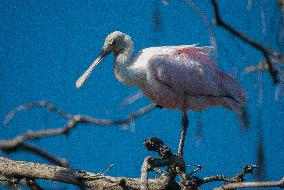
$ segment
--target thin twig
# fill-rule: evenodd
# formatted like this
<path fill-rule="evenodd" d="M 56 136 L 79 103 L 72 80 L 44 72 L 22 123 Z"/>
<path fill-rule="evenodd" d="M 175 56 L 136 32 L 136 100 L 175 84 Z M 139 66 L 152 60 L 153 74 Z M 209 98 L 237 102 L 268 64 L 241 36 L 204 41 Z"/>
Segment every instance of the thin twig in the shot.
<path fill-rule="evenodd" d="M 32 109 L 36 107 L 43 107 L 52 112 L 58 113 L 58 114 L 64 118 L 69 119 L 73 118 L 71 117 L 73 116 L 69 114 L 58 108 L 54 106 L 50 103 L 46 101 L 37 101 L 29 103 L 20 105 L 15 108 L 6 115 L 4 120 L 3 123 L 4 125 L 8 125 L 10 122 L 18 112 L 21 112 L 26 111 Z"/>
<path fill-rule="evenodd" d="M 263 188 L 272 187 L 276 187 L 283 188 L 284 186 L 284 176 L 280 181 L 268 182 L 249 182 L 235 183 L 224 185 L 213 189 L 216 190 L 235 190 L 237 188 L 258 188 L 265 187 Z"/>
<path fill-rule="evenodd" d="M 29 151 L 38 155 L 56 165 L 64 167 L 69 167 L 69 164 L 67 160 L 66 159 L 57 157 L 47 152 L 40 148 L 28 143 L 22 143 L 19 148 L 25 150 L 25 151 Z"/>
<path fill-rule="evenodd" d="M 0 150 L 4 152 L 9 153 L 20 151 L 27 151 L 35 154 L 42 157 L 43 158 L 56 165 L 64 167 L 69 167 L 69 164 L 65 159 L 57 157 L 45 151 L 41 148 L 35 146 L 31 144 L 23 142 L 14 146 L 10 146 L 12 145 L 8 142 L 10 141 L 0 141 Z M 5 143 L 6 142 L 8 143 Z"/>
<path fill-rule="evenodd" d="M 263 62 L 262 60 L 259 64 L 251 66 L 245 68 L 245 73 L 248 74 L 252 73 L 257 72 L 267 71 L 268 70 L 268 66 L 267 62 L 263 60 Z"/>
<path fill-rule="evenodd" d="M 244 176 L 247 174 L 252 174 L 253 170 L 257 167 L 255 165 L 247 166 L 248 165 L 244 166 L 242 171 L 236 174 L 236 176 L 232 177 L 227 177 L 223 175 L 212 176 L 210 177 L 206 177 L 201 180 L 200 179 L 201 184 L 219 181 L 221 181 L 233 183 L 243 182 L 244 180 Z"/>
<path fill-rule="evenodd" d="M 203 178 L 204 182 L 203 180 L 203 183 L 207 183 L 219 181 L 234 183 L 239 182 L 238 180 L 233 177 L 234 178 L 227 177 L 223 175 L 215 175 L 217 176 L 212 176 Z"/>
<path fill-rule="evenodd" d="M 272 77 L 274 83 L 278 83 L 279 81 L 278 77 L 277 76 L 277 72 L 273 67 L 272 63 L 270 59 L 270 56 L 274 58 L 279 60 L 280 62 L 284 62 L 284 56 L 281 54 L 277 52 L 274 52 L 269 49 L 268 49 L 261 44 L 253 40 L 247 36 L 243 33 L 238 31 L 234 28 L 225 22 L 223 20 L 220 15 L 218 6 L 217 1 L 218 0 L 212 0 L 216 22 L 216 24 L 222 27 L 232 34 L 240 39 L 253 47 L 258 50 L 261 51 L 267 62 L 268 66 L 268 70 L 270 74 Z"/>
<path fill-rule="evenodd" d="M 105 175 L 110 171 L 114 164 L 111 164 L 103 173 L 103 175 Z"/>
<path fill-rule="evenodd" d="M 195 166 L 196 168 L 187 175 L 190 176 L 191 176 L 195 173 L 203 169 L 203 166 L 202 166 L 198 164 L 189 164 L 191 165 L 187 165 L 186 167 L 190 167 Z"/>
<path fill-rule="evenodd" d="M 50 103 L 45 101 L 40 101 L 21 105 L 15 108 L 15 109 L 8 113 L 4 121 L 4 124 L 8 124 L 14 117 L 16 113 L 28 110 L 37 107 L 43 107 L 47 109 L 52 112 L 56 113 L 68 120 L 66 124 L 63 127 L 55 129 L 48 129 L 37 131 L 28 131 L 18 136 L 13 139 L 5 140 L 0 140 L 0 150 L 9 153 L 19 151 L 19 150 L 28 151 L 40 156 L 54 164 L 64 167 L 69 167 L 68 162 L 64 159 L 56 157 L 40 148 L 25 142 L 31 140 L 35 140 L 46 137 L 62 135 L 67 135 L 71 129 L 75 128 L 79 124 L 88 124 L 102 126 L 106 126 L 127 124 L 133 122 L 137 118 L 149 112 L 155 108 L 155 104 L 150 104 L 129 114 L 126 118 L 122 119 L 98 119 L 82 115 L 72 115 L 56 107 Z"/>
<path fill-rule="evenodd" d="M 24 142 L 28 140 L 34 140 L 46 137 L 62 135 L 67 135 L 71 129 L 75 128 L 79 124 L 85 124 L 101 126 L 105 126 L 120 125 L 127 124 L 133 122 L 137 118 L 149 112 L 155 108 L 155 104 L 150 104 L 129 114 L 126 118 L 122 119 L 99 119 L 87 116 L 81 115 L 72 115 L 65 112 L 55 107 L 50 103 L 41 101 L 42 102 L 35 102 L 17 107 L 17 109 L 9 113 L 9 121 L 14 117 L 15 113 L 29 109 L 36 106 L 41 106 L 48 107 L 48 109 L 57 113 L 58 113 L 69 120 L 63 127 L 55 129 L 48 129 L 37 131 L 28 131 L 25 133 L 20 135 L 13 139 L 9 140 L 0 140 L 0 150 L 2 146 L 6 148 L 11 147 L 15 147 Z"/>

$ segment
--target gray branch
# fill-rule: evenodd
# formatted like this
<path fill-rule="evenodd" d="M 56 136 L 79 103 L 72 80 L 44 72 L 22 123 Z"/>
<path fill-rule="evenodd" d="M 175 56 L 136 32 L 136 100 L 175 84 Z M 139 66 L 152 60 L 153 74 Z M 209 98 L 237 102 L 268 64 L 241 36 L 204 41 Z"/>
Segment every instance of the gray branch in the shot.
<path fill-rule="evenodd" d="M 216 24 L 222 27 L 233 35 L 237 37 L 244 42 L 248 44 L 256 49 L 261 52 L 266 60 L 268 68 L 268 71 L 272 77 L 274 83 L 278 83 L 279 81 L 277 74 L 278 74 L 274 67 L 273 66 L 271 59 L 271 57 L 276 59 L 280 61 L 278 62 L 284 62 L 284 56 L 278 52 L 273 52 L 272 50 L 268 49 L 261 44 L 250 38 L 244 34 L 245 33 L 240 32 L 233 27 L 227 23 L 221 18 L 218 5 L 217 0 L 212 0 L 212 3 L 214 11 L 215 18 L 216 20 Z"/>
<path fill-rule="evenodd" d="M 4 122 L 4 125 L 7 125 L 14 117 L 18 112 L 29 110 L 36 107 L 41 107 L 45 108 L 50 111 L 56 113 L 67 120 L 67 123 L 63 127 L 55 129 L 48 129 L 37 131 L 28 131 L 18 136 L 13 139 L 5 140 L 0 140 L 0 150 L 9 153 L 19 151 L 28 151 L 40 156 L 54 164 L 65 167 L 68 167 L 68 164 L 66 160 L 58 158 L 39 148 L 33 145 L 26 143 L 26 141 L 31 140 L 35 140 L 46 137 L 63 135 L 67 135 L 69 132 L 80 124 L 86 124 L 100 126 L 108 126 L 117 125 L 128 124 L 132 122 L 137 118 L 149 112 L 155 108 L 155 104 L 150 104 L 135 111 L 129 114 L 126 118 L 120 119 L 99 119 L 87 116 L 81 115 L 72 115 L 54 106 L 50 103 L 45 101 L 41 101 L 37 102 L 33 102 L 21 105 L 17 107 L 6 115 Z"/>
<path fill-rule="evenodd" d="M 270 182 L 250 182 L 234 183 L 226 185 L 221 186 L 213 189 L 216 190 L 235 190 L 237 188 L 261 188 L 261 187 L 265 188 L 272 187 L 276 187 L 283 188 L 284 186 L 284 176 L 280 181 Z"/>
<path fill-rule="evenodd" d="M 6 158 L 0 157 L 0 174 L 7 176 L 12 176 L 18 179 L 26 178 L 31 179 L 41 179 L 55 181 L 74 185 L 86 188 L 99 190 L 100 189 L 108 190 L 113 189 L 119 190 L 120 189 L 132 189 L 132 190 L 140 188 L 140 178 L 111 177 L 100 174 L 91 173 L 86 171 L 73 169 L 50 165 L 36 163 L 32 162 L 18 161 L 11 160 Z M 168 189 L 169 177 L 163 176 L 156 179 L 149 179 L 149 189 L 154 190 L 159 190 Z"/>

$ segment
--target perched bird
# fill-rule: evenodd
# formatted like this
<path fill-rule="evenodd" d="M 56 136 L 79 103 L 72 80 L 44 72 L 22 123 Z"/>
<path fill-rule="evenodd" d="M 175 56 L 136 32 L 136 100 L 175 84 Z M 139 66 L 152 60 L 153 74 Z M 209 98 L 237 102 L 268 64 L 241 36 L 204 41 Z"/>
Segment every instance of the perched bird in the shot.
<path fill-rule="evenodd" d="M 152 47 L 141 50 L 135 58 L 132 58 L 133 44 L 131 37 L 119 31 L 115 31 L 108 35 L 102 48 L 102 51 L 93 63 L 77 81 L 75 86 L 78 88 L 82 86 L 96 65 L 102 61 L 106 56 L 112 52 L 114 53 L 114 72 L 117 79 L 128 86 L 138 86 L 142 89 L 143 94 L 152 99 L 154 103 L 161 107 L 172 109 L 178 109 L 182 111 L 182 131 L 178 154 L 182 157 L 185 135 L 188 124 L 188 120 L 186 111 L 191 110 L 199 112 L 210 106 L 221 106 L 231 110 L 240 115 L 246 103 L 246 95 L 244 90 L 236 80 L 227 74 L 222 72 L 217 69 L 217 62 L 212 58 L 211 54 L 214 48 L 211 46 L 206 46 L 200 47 L 196 45 L 167 46 L 157 47 Z"/>

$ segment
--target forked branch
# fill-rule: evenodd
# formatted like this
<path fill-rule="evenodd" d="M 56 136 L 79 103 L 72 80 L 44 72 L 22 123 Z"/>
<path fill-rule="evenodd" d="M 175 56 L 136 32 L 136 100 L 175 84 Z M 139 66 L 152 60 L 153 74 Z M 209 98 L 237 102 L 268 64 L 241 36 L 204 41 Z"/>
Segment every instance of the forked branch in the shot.
<path fill-rule="evenodd" d="M 217 0 L 212 0 L 212 4 L 214 9 L 214 13 L 216 21 L 216 24 L 222 27 L 229 32 L 240 39 L 246 43 L 250 45 L 261 52 L 266 60 L 268 67 L 268 71 L 272 77 L 274 83 L 278 83 L 279 81 L 277 74 L 277 70 L 274 69 L 273 64 L 271 60 L 271 57 L 278 60 L 283 63 L 284 63 L 284 56 L 281 54 L 277 52 L 273 52 L 273 51 L 265 47 L 261 44 L 253 40 L 244 34 L 245 33 L 240 32 L 230 25 L 228 24 L 221 18 L 218 5 Z"/>
<path fill-rule="evenodd" d="M 35 140 L 40 139 L 46 137 L 63 135 L 67 135 L 73 129 L 80 124 L 86 124 L 100 126 L 107 126 L 128 124 L 132 122 L 137 118 L 149 112 L 155 108 L 155 104 L 150 104 L 140 109 L 129 114 L 126 118 L 120 119 L 99 119 L 82 115 L 72 115 L 54 106 L 50 103 L 45 101 L 39 101 L 21 105 L 15 108 L 15 109 L 8 113 L 3 123 L 6 125 L 13 119 L 15 115 L 19 112 L 25 111 L 37 107 L 41 107 L 45 108 L 50 111 L 58 114 L 67 120 L 66 124 L 62 127 L 54 129 L 48 129 L 36 131 L 28 131 L 12 139 L 6 140 L 0 140 L 0 151 L 8 153 L 19 151 L 28 151 L 40 156 L 54 164 L 65 167 L 68 167 L 68 162 L 64 159 L 56 157 L 40 148 L 26 142 L 29 140 Z"/>

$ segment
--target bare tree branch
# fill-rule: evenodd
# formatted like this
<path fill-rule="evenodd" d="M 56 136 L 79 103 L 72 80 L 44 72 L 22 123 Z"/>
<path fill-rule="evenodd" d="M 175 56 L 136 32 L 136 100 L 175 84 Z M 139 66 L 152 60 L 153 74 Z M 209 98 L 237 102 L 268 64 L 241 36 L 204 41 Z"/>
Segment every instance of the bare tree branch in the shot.
<path fill-rule="evenodd" d="M 35 180 L 26 178 L 18 179 L 12 176 L 13 177 L 8 176 L 0 175 L 0 185 L 2 185 L 8 187 L 13 190 L 19 190 L 21 189 L 20 186 L 23 185 L 27 186 L 29 189 L 34 190 L 43 190 L 43 189 L 40 185 L 35 182 Z"/>
<path fill-rule="evenodd" d="M 63 167 L 69 167 L 69 164 L 67 160 L 66 159 L 57 157 L 47 152 L 40 148 L 28 143 L 21 143 L 19 146 L 19 148 L 25 151 L 28 151 L 40 156 L 45 159 L 56 165 Z M 0 147 L 0 150 L 3 150 L 2 147 Z"/>
<path fill-rule="evenodd" d="M 22 105 L 16 108 L 16 109 L 9 113 L 5 120 L 7 124 L 14 117 L 15 113 L 29 109 L 34 108 L 32 107 L 42 106 L 46 108 L 59 114 L 68 120 L 66 124 L 62 128 L 44 130 L 36 131 L 28 131 L 25 133 L 18 136 L 13 139 L 9 140 L 0 140 L 0 149 L 11 149 L 15 148 L 24 142 L 28 140 L 34 140 L 45 137 L 63 135 L 67 135 L 71 129 L 75 128 L 79 124 L 87 124 L 101 126 L 107 126 L 127 124 L 133 122 L 137 118 L 149 112 L 155 108 L 155 104 L 150 104 L 136 111 L 129 114 L 126 118 L 122 119 L 99 119 L 87 116 L 81 115 L 72 115 L 65 112 L 55 107 L 51 104 L 47 102 L 42 101 L 40 102 L 35 102 L 27 104 Z"/>
<path fill-rule="evenodd" d="M 279 60 L 279 62 L 284 62 L 284 56 L 277 52 L 274 52 L 269 49 L 268 49 L 259 43 L 253 40 L 247 36 L 243 33 L 238 31 L 234 28 L 225 22 L 223 20 L 220 16 L 217 0 L 212 0 L 216 22 L 216 24 L 222 27 L 228 31 L 232 34 L 251 46 L 260 51 L 261 51 L 267 62 L 268 66 L 268 70 L 269 72 L 272 77 L 274 83 L 278 83 L 279 81 L 278 77 L 277 76 L 277 72 L 273 67 L 270 57 L 272 57 Z"/>
<path fill-rule="evenodd" d="M 141 178 L 130 178 L 106 176 L 105 173 L 91 173 L 86 171 L 73 169 L 50 165 L 21 161 L 14 161 L 6 158 L 0 157 L 0 174 L 4 177 L 2 181 L 9 182 L 10 185 L 15 185 L 24 180 L 26 180 L 20 184 L 28 184 L 32 188 L 36 189 L 41 187 L 34 185 L 36 184 L 35 179 L 43 179 L 76 185 L 82 188 L 97 189 L 136 189 L 134 190 L 142 189 L 146 190 L 150 189 L 161 190 L 183 189 L 198 190 L 200 186 L 206 183 L 217 181 L 222 181 L 239 184 L 240 186 L 244 183 L 238 183 L 244 181 L 244 174 L 251 173 L 256 166 L 245 166 L 242 171 L 235 176 L 231 178 L 223 176 L 215 176 L 200 178 L 186 174 L 184 158 L 179 157 L 168 148 L 160 139 L 154 137 L 144 142 L 144 146 L 150 151 L 157 152 L 160 156 L 160 158 L 146 157 L 141 169 Z M 155 171 L 162 172 L 157 168 L 167 166 L 167 171 L 162 173 L 164 174 L 156 179 L 148 179 L 148 171 Z M 177 183 L 175 179 L 176 175 L 181 178 L 181 182 Z"/>
<path fill-rule="evenodd" d="M 84 124 L 99 125 L 103 126 L 118 125 L 127 124 L 131 122 L 135 119 L 149 112 L 154 109 L 156 105 L 154 104 L 150 104 L 131 113 L 125 118 L 123 119 L 99 119 L 87 116 L 81 115 L 72 115 L 54 106 L 50 103 L 46 101 L 41 101 L 37 102 L 33 102 L 26 104 L 21 105 L 17 107 L 13 110 L 7 114 L 3 123 L 6 125 L 12 120 L 16 113 L 24 111 L 31 109 L 35 107 L 42 107 L 46 108 L 50 111 L 57 113 L 64 118 L 69 120 L 69 121 L 66 127 L 73 128 L 78 124 Z M 52 132 L 45 132 L 48 133 L 56 135 L 60 131 L 54 132 L 56 131 Z M 67 133 L 71 129 L 65 129 L 67 132 L 64 133 Z M 40 137 L 42 137 L 46 134 L 41 134 Z M 35 135 L 36 136 L 40 134 Z"/>
<path fill-rule="evenodd" d="M 268 69 L 268 62 L 267 64 L 266 60 L 262 60 L 259 64 L 246 67 L 245 69 L 245 73 L 247 74 L 256 73 L 254 72 L 259 72 L 268 71 L 269 67 Z M 282 76 L 283 74 L 280 69 L 279 76 L 279 81 L 282 82 L 283 82 L 283 76 Z M 276 60 L 272 60 L 272 63 L 273 65 L 284 66 L 279 64 L 281 63 L 274 61 Z"/>
<path fill-rule="evenodd" d="M 236 176 L 229 178 L 231 177 L 226 177 L 222 175 L 220 175 L 208 177 L 203 178 L 203 183 L 215 182 L 216 181 L 221 181 L 233 183 L 242 182 L 244 181 L 244 176 L 247 174 L 251 174 L 253 173 L 253 169 L 257 167 L 255 165 L 249 166 L 245 165 L 247 166 L 244 166 L 243 170 L 237 174 L 236 175 Z"/>
<path fill-rule="evenodd" d="M 157 171 L 156 168 L 165 166 L 169 168 L 166 170 L 168 170 L 167 174 L 174 182 L 175 180 L 174 179 L 177 174 L 176 170 L 175 172 L 175 167 L 179 167 L 183 171 L 185 171 L 185 163 L 183 159 L 184 158 L 179 157 L 170 150 L 164 143 L 161 139 L 154 137 L 144 141 L 144 145 L 148 151 L 151 151 L 156 152 L 161 156 L 160 158 L 148 157 L 145 158 L 141 168 L 141 190 L 147 190 L 149 189 L 148 184 L 148 172 L 151 171 Z"/>
<path fill-rule="evenodd" d="M 272 187 L 276 187 L 283 188 L 284 186 L 284 176 L 280 181 L 270 182 L 249 182 L 235 183 L 224 185 L 213 189 L 216 190 L 235 190 L 237 188 L 251 188 Z"/>
<path fill-rule="evenodd" d="M 178 175 L 181 179 L 180 187 L 185 189 L 196 190 L 204 184 L 212 182 L 221 181 L 225 182 L 242 184 L 245 180 L 244 178 L 246 174 L 252 174 L 254 169 L 258 166 L 253 165 L 249 166 L 244 166 L 242 170 L 233 177 L 227 177 L 222 175 L 210 176 L 212 177 L 199 178 L 195 176 L 191 177 L 192 173 L 187 175 L 184 168 L 184 160 L 173 153 L 171 151 L 163 142 L 160 138 L 153 137 L 144 142 L 144 146 L 150 151 L 156 152 L 161 156 L 160 158 L 148 157 L 145 158 L 141 169 L 141 190 L 149 190 L 148 183 L 148 172 L 154 170 L 154 168 L 166 166 L 168 168 L 166 174 L 171 176 L 171 178 L 175 178 Z"/>
<path fill-rule="evenodd" d="M 85 188 L 96 189 L 106 189 L 104 190 L 113 189 L 130 189 L 134 189 L 138 190 L 140 187 L 140 178 L 134 178 L 114 177 L 106 176 L 99 173 L 99 174 L 90 173 L 85 171 L 49 165 L 36 163 L 32 162 L 18 161 L 11 160 L 6 158 L 0 157 L 0 174 L 7 176 L 14 176 L 18 178 L 41 179 L 61 182 L 78 186 L 84 186 Z M 162 189 L 166 190 L 165 184 L 168 184 L 168 177 L 164 176 L 154 180 L 150 179 L 149 184 L 150 189 L 158 190 Z"/>
<path fill-rule="evenodd" d="M 258 72 L 267 71 L 268 69 L 268 65 L 266 61 L 264 60 L 259 63 L 259 64 L 251 66 L 245 68 L 245 73 L 249 74 L 251 73 Z"/>
<path fill-rule="evenodd" d="M 3 122 L 4 125 L 6 125 L 10 123 L 10 122 L 18 112 L 21 112 L 29 110 L 36 107 L 43 107 L 52 112 L 53 112 L 57 113 L 64 118 L 68 119 L 72 119 L 72 115 L 69 114 L 58 108 L 54 106 L 50 103 L 46 101 L 35 101 L 37 102 L 26 103 L 28 104 L 23 104 L 19 106 L 18 106 L 8 113 L 5 118 Z"/>
<path fill-rule="evenodd" d="M 35 181 L 38 179 L 50 180 L 74 185 L 83 189 L 87 188 L 92 189 L 139 189 L 146 190 L 151 189 L 160 190 L 184 189 L 199 190 L 202 185 L 207 183 L 220 181 L 230 183 L 216 188 L 214 190 L 259 187 L 284 187 L 284 176 L 280 181 L 268 182 L 244 182 L 245 175 L 251 173 L 256 166 L 245 166 L 242 171 L 231 177 L 227 177 L 223 175 L 218 175 L 201 178 L 191 175 L 200 170 L 201 166 L 197 165 L 196 169 L 188 173 L 186 171 L 186 165 L 179 147 L 178 155 L 173 152 L 165 145 L 163 141 L 157 138 L 152 138 L 144 142 L 144 146 L 150 151 L 158 153 L 159 157 L 157 158 L 151 156 L 145 158 L 141 168 L 141 178 L 134 178 L 106 176 L 106 173 L 110 170 L 111 166 L 103 173 L 92 173 L 82 170 L 68 168 L 68 162 L 64 159 L 55 156 L 47 152 L 42 149 L 27 142 L 28 141 L 47 137 L 63 135 L 68 135 L 71 130 L 79 125 L 85 124 L 86 125 L 107 126 L 131 124 L 137 118 L 149 112 L 155 108 L 156 104 L 150 104 L 134 112 L 130 113 L 127 117 L 120 119 L 99 119 L 79 114 L 75 115 L 70 114 L 54 106 L 50 103 L 45 101 L 38 101 L 19 106 L 7 114 L 4 121 L 4 125 L 8 125 L 18 112 L 29 110 L 38 107 L 42 107 L 63 117 L 66 121 L 65 125 L 58 127 L 60 128 L 35 131 L 28 131 L 12 139 L 4 140 L 0 140 L 0 151 L 8 153 L 19 151 L 28 151 L 40 156 L 58 166 L 22 161 L 14 161 L 0 156 L 0 184 L 15 189 L 19 189 L 24 185 L 31 189 L 38 190 L 44 189 Z M 221 18 L 218 5 L 216 0 L 212 0 L 215 15 L 216 23 L 232 34 L 262 53 L 265 59 L 258 65 L 246 68 L 247 73 L 267 70 L 272 77 L 274 83 L 279 82 L 278 74 L 274 67 L 275 63 L 284 63 L 284 56 L 277 52 L 252 39 L 245 34 L 239 31 L 227 23 Z M 208 27 L 210 35 L 211 43 L 217 51 L 215 38 L 211 23 L 204 12 L 191 0 L 185 0 L 200 16 Z M 161 31 L 161 11 L 157 8 L 154 13 L 153 18 L 154 24 L 156 31 Z M 129 98 L 125 105 L 130 104 L 141 97 L 141 93 Z M 265 26 L 264 8 L 262 3 L 261 11 L 263 31 L 266 31 Z M 161 175 L 156 179 L 149 179 L 148 172 L 152 171 Z M 280 7 L 284 4 L 284 0 L 278 0 Z M 248 10 L 252 5 L 252 1 L 248 0 Z M 176 181 L 176 177 L 180 178 L 181 182 Z M 167 168 L 161 171 L 160 167 Z"/>
<path fill-rule="evenodd" d="M 15 109 L 8 113 L 5 119 L 4 124 L 8 124 L 14 117 L 16 113 L 28 110 L 37 107 L 43 107 L 47 109 L 52 112 L 56 113 L 68 120 L 66 124 L 63 127 L 55 129 L 49 129 L 38 131 L 28 131 L 25 133 L 18 136 L 13 139 L 5 140 L 0 140 L 0 151 L 8 153 L 19 151 L 27 151 L 35 154 L 47 160 L 56 165 L 64 167 L 69 167 L 68 162 L 64 159 L 56 157 L 40 148 L 26 142 L 26 141 L 31 140 L 35 140 L 46 137 L 52 136 L 63 135 L 67 135 L 71 129 L 75 128 L 79 124 L 88 124 L 104 126 L 117 125 L 127 124 L 133 122 L 136 118 L 141 116 L 149 112 L 155 108 L 155 104 L 151 104 L 144 107 L 136 111 L 129 114 L 126 118 L 113 120 L 109 119 L 98 119 L 86 116 L 80 115 L 72 115 L 54 106 L 50 103 L 45 101 L 40 101 L 21 105 L 15 108 Z"/>

